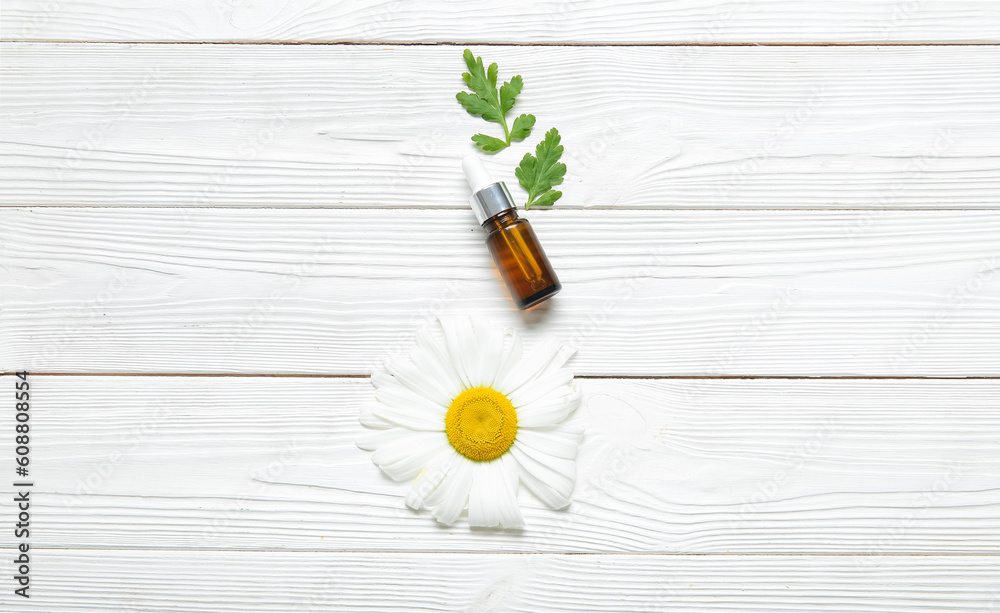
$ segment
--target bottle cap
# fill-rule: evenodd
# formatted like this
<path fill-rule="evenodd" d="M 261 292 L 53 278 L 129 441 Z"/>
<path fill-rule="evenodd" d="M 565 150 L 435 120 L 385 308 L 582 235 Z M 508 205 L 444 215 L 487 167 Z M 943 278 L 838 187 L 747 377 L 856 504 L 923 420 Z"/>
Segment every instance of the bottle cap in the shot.
<path fill-rule="evenodd" d="M 504 182 L 494 182 L 482 161 L 478 157 L 471 155 L 463 159 L 462 167 L 473 194 L 470 200 L 470 205 L 478 221 L 481 225 L 487 220 L 505 211 L 517 208 Z"/>

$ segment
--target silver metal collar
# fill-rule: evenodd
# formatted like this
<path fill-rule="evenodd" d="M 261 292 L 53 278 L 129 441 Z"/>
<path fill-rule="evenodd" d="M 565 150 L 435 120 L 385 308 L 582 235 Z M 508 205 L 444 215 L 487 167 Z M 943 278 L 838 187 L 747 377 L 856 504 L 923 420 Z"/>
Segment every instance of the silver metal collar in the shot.
<path fill-rule="evenodd" d="M 517 208 L 504 182 L 496 182 L 474 193 L 470 199 L 470 205 L 480 226 L 487 220 L 507 210 Z"/>

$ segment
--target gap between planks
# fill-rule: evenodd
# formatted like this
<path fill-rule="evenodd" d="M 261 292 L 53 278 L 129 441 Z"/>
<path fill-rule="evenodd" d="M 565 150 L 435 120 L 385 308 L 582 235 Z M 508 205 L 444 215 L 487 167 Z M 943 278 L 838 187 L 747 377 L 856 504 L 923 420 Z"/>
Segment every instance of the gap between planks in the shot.
<path fill-rule="evenodd" d="M 265 206 L 247 205 L 211 205 L 185 206 L 163 205 L 132 205 L 54 204 L 50 205 L 30 204 L 0 204 L 0 209 L 113 209 L 146 210 L 182 209 L 186 208 L 202 210 L 310 210 L 363 211 L 461 211 L 465 209 L 449 206 L 350 206 L 328 205 L 324 206 L 304 205 Z M 560 211 L 605 211 L 609 212 L 688 211 L 713 211 L 730 213 L 734 211 L 771 211 L 776 212 L 801 211 L 858 212 L 887 210 L 878 206 L 845 208 L 839 207 L 763 207 L 715 208 L 684 206 L 674 206 L 659 208 L 636 206 L 587 206 L 583 208 L 561 208 Z M 1000 210 L 999 204 L 997 207 L 944 207 L 938 208 L 916 207 L 906 207 L 892 208 L 892 212 L 976 212 Z"/>
<path fill-rule="evenodd" d="M 832 375 L 828 376 L 780 375 L 575 375 L 575 379 L 600 380 L 791 380 L 1000 380 L 1000 376 L 934 376 Z M 289 378 L 368 379 L 371 375 L 356 373 L 331 373 L 327 374 L 309 373 L 225 373 L 141 372 L 37 372 L 29 371 L 29 376 L 75 376 L 98 377 L 118 376 L 123 377 L 164 377 Z M 0 371 L 0 376 L 13 376 L 22 371 Z"/>
<path fill-rule="evenodd" d="M 395 554 L 434 555 L 479 555 L 540 556 L 558 557 L 567 556 L 612 556 L 629 557 L 648 556 L 678 558 L 700 557 L 731 558 L 811 557 L 838 557 L 843 558 L 876 557 L 910 558 L 919 557 L 955 558 L 972 557 L 1000 557 L 1000 553 L 794 553 L 737 553 L 713 552 L 560 552 L 484 550 L 479 551 L 425 550 L 424 551 L 380 549 L 300 549 L 290 550 L 278 548 L 260 549 L 232 548 L 151 547 L 93 547 L 79 546 L 71 547 L 31 546 L 32 550 L 43 551 L 151 551 L 257 553 L 275 553 L 356 554 L 391 555 Z M 16 551 L 17 547 L 0 547 L 0 551 Z"/>
<path fill-rule="evenodd" d="M 998 42 L 884 42 L 880 41 L 858 42 L 803 42 L 785 41 L 758 42 L 744 41 L 740 42 L 636 43 L 584 43 L 562 42 L 499 42 L 451 41 L 429 42 L 407 41 L 258 41 L 250 39 L 223 41 L 167 41 L 163 40 L 107 41 L 69 39 L 16 39 L 0 39 L 0 43 L 132 45 L 251 45 L 332 46 L 395 46 L 450 47 L 478 46 L 485 47 L 585 47 L 596 48 L 641 47 L 653 48 L 660 47 L 817 47 L 975 47 L 1000 46 Z"/>

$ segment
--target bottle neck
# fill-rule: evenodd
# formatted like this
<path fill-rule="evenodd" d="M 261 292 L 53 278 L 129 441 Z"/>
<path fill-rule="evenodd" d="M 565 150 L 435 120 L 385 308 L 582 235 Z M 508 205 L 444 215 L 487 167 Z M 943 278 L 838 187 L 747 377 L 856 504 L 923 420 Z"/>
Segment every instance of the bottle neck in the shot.
<path fill-rule="evenodd" d="M 483 222 L 482 226 L 486 231 L 491 233 L 496 231 L 507 224 L 518 219 L 519 219 L 516 208 L 511 208 L 501 212 L 498 214 L 491 217 Z"/>
<path fill-rule="evenodd" d="M 483 224 L 488 219 L 510 209 L 517 208 L 504 182 L 495 182 L 474 192 L 469 202 L 479 223 Z"/>

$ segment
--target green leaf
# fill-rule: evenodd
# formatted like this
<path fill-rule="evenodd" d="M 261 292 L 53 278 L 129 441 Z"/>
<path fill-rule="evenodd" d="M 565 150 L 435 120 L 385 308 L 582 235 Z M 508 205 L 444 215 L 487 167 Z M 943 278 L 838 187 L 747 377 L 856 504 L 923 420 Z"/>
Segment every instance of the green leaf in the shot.
<path fill-rule="evenodd" d="M 461 105 L 471 114 L 475 116 L 480 116 L 489 121 L 499 123 L 501 117 L 495 107 L 491 105 L 488 101 L 477 95 L 464 92 L 459 92 L 456 97 Z"/>
<path fill-rule="evenodd" d="M 528 114 L 523 114 L 516 118 L 513 124 L 510 135 L 511 140 L 516 141 L 520 141 L 529 136 L 532 129 L 535 123 L 535 116 Z"/>
<path fill-rule="evenodd" d="M 545 193 L 530 205 L 526 205 L 526 209 L 530 208 L 530 206 L 552 206 L 562 195 L 562 191 L 549 191 Z"/>
<path fill-rule="evenodd" d="M 520 75 L 515 75 L 510 82 L 505 82 L 500 89 L 500 105 L 505 114 L 514 106 L 516 96 L 520 93 L 523 86 L 523 81 Z"/>
<path fill-rule="evenodd" d="M 529 153 L 524 156 L 515 172 L 520 184 L 528 193 L 529 198 L 525 206 L 527 210 L 531 205 L 550 206 L 561 196 L 561 192 L 549 192 L 553 186 L 562 183 L 566 170 L 566 166 L 558 161 L 563 152 L 563 148 L 560 144 L 561 138 L 557 130 L 553 128 L 547 132 L 543 141 L 537 145 L 535 157 Z M 559 194 L 550 196 L 547 192 L 553 194 Z"/>
<path fill-rule="evenodd" d="M 475 59 L 470 51 L 466 50 L 464 56 L 469 72 L 462 74 L 463 79 L 472 91 L 498 110 L 499 105 L 496 88 L 496 73 L 497 69 L 495 64 L 491 65 L 487 74 L 481 57 Z"/>
<path fill-rule="evenodd" d="M 503 140 L 483 134 L 477 134 L 471 137 L 477 147 L 486 152 L 497 152 L 507 147 L 507 144 Z"/>
<path fill-rule="evenodd" d="M 492 63 L 488 70 L 488 74 L 487 78 L 489 85 L 489 87 L 495 91 L 496 87 L 497 77 L 498 71 L 498 67 L 496 63 Z M 482 65 L 481 57 L 478 61 L 480 66 Z"/>
<path fill-rule="evenodd" d="M 459 92 L 456 96 L 457 100 L 471 115 L 481 117 L 487 121 L 500 124 L 504 131 L 504 139 L 494 139 L 503 143 L 503 147 L 497 148 L 495 142 L 490 141 L 488 147 L 480 143 L 486 135 L 477 135 L 472 139 L 485 151 L 498 151 L 511 144 L 511 140 L 522 140 L 528 136 L 534 123 L 534 118 L 529 115 L 522 115 L 515 120 L 513 131 L 508 126 L 506 115 L 515 105 L 517 95 L 521 92 L 523 81 L 520 75 L 516 75 L 497 89 L 498 69 L 497 63 L 493 63 L 486 67 L 481 57 L 474 56 L 470 49 L 465 49 L 463 55 L 468 72 L 462 73 L 462 77 L 471 92 Z"/>

